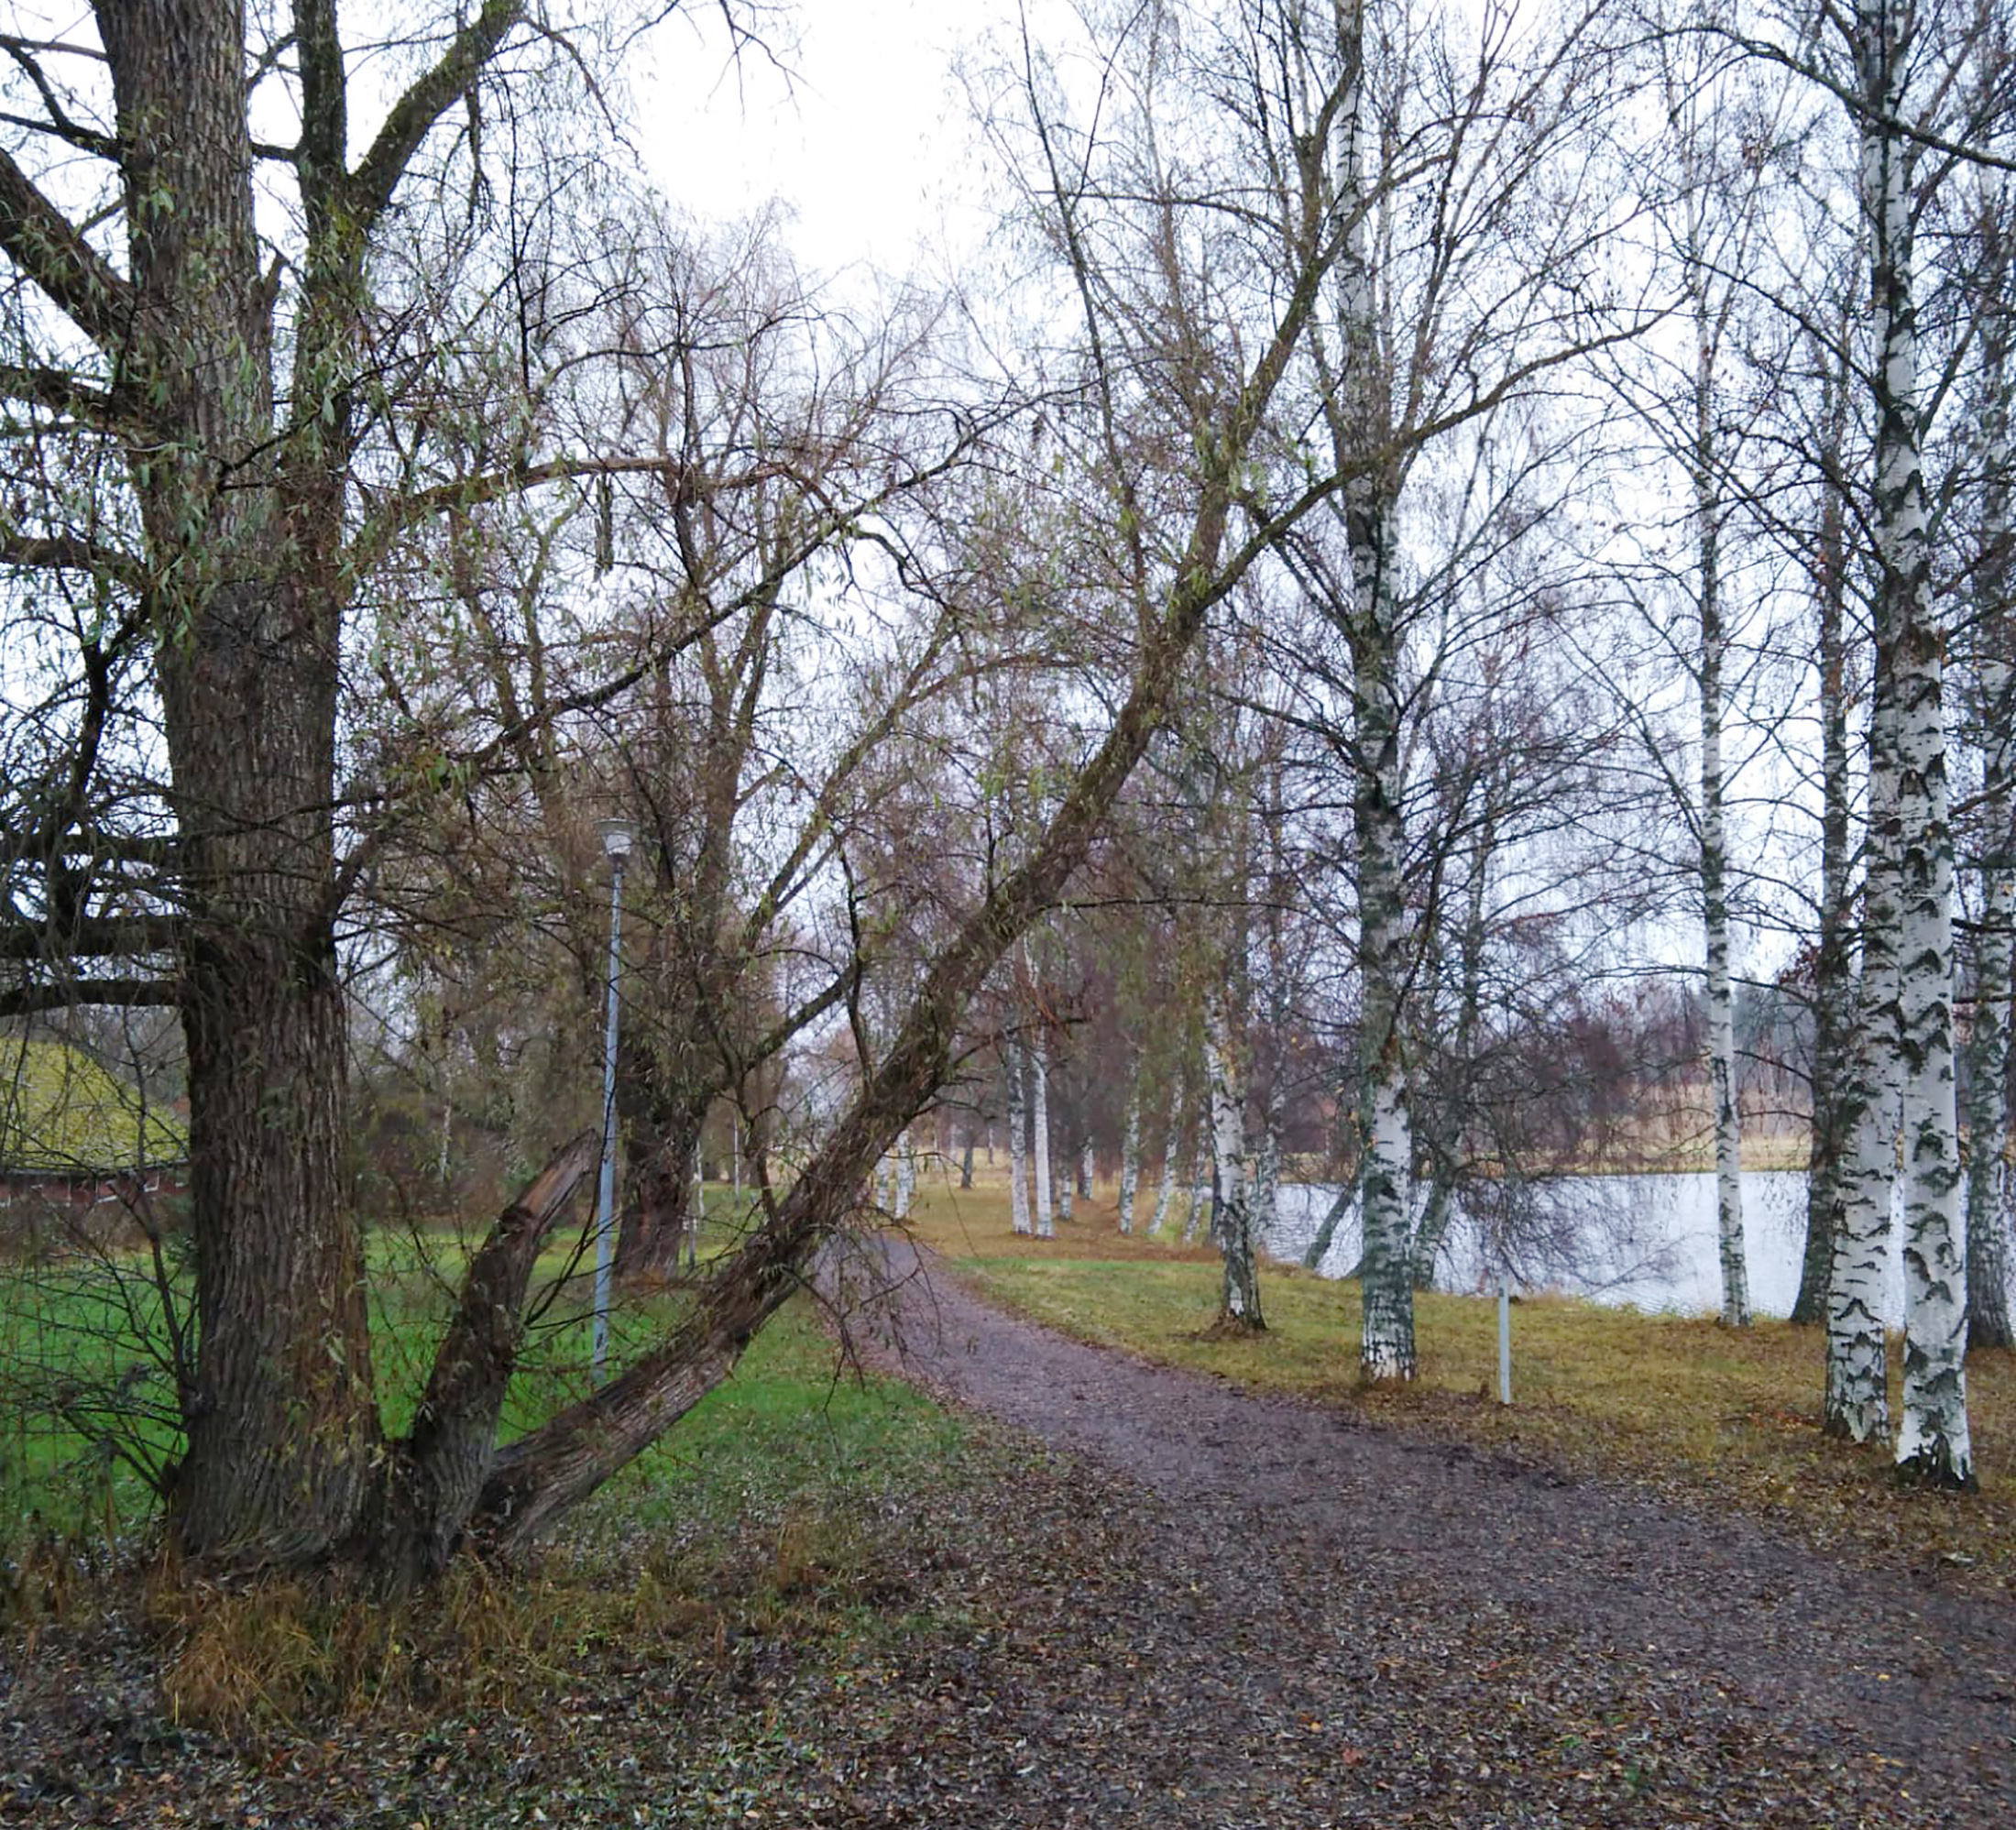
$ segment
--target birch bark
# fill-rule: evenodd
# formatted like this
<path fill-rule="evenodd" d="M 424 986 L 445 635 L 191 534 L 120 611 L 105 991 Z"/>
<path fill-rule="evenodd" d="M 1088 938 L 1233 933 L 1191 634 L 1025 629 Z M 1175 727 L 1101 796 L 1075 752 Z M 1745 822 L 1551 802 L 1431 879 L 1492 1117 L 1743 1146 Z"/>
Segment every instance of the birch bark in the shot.
<path fill-rule="evenodd" d="M 1055 1235 L 1048 1108 L 1047 1070 L 1048 1063 L 1046 1040 L 1039 1025 L 1031 1052 L 1032 1152 L 1035 1185 L 1034 1218 L 1036 1236 L 1046 1239 Z"/>
<path fill-rule="evenodd" d="M 1463 1080 L 1462 1098 L 1443 1100 L 1444 1120 L 1430 1131 L 1427 1150 L 1434 1175 L 1414 1239 L 1411 1277 L 1416 1290 L 1430 1289 L 1451 1214 L 1463 1144 L 1463 1123 L 1475 1075 L 1474 1058 L 1483 1012 L 1483 977 L 1487 937 L 1486 917 L 1491 861 L 1497 847 L 1497 815 L 1488 806 L 1481 817 L 1465 888 L 1464 923 L 1460 940 L 1459 998 L 1452 1055 Z"/>
<path fill-rule="evenodd" d="M 1976 314 L 1982 342 L 1984 493 L 1980 556 L 1975 571 L 1975 620 L 1978 631 L 1978 720 L 1984 746 L 1981 816 L 1985 838 L 1980 860 L 1981 925 L 1975 950 L 1974 1012 L 1968 1044 L 1969 1089 L 1967 1206 L 1967 1349 L 2016 1346 L 2009 1293 L 2012 1184 L 2009 1170 L 2008 1081 L 2011 1007 L 2012 923 L 2016 923 L 2016 592 L 2012 592 L 2011 444 L 2010 421 L 2011 320 L 2006 292 L 2012 270 L 2004 225 L 2006 182 L 1998 173 L 1983 175 L 1980 216 L 1985 288 Z"/>
<path fill-rule="evenodd" d="M 907 1131 L 898 1144 L 895 1168 L 895 1198 L 893 1211 L 895 1219 L 900 1222 L 907 1221 L 914 1200 L 917 1178 L 915 1154 L 910 1135 Z"/>
<path fill-rule="evenodd" d="M 1699 679 L 1701 750 L 1700 866 L 1704 913 L 1706 1009 L 1715 1145 L 1718 1246 L 1722 1283 L 1721 1321 L 1725 1327 L 1748 1328 L 1751 1319 L 1743 1227 L 1740 1174 L 1740 1137 L 1730 968 L 1722 742 L 1723 678 L 1726 642 L 1720 559 L 1722 517 L 1715 416 L 1715 363 L 1722 326 L 1711 311 L 1703 267 L 1698 215 L 1689 223 L 1689 281 L 1697 336 L 1691 478 L 1695 501 L 1700 632 Z M 1698 211 L 1705 190 L 1697 184 L 1689 209 Z"/>
<path fill-rule="evenodd" d="M 1823 491 L 1813 580 L 1818 614 L 1818 707 L 1822 745 L 1822 853 L 1818 944 L 1813 967 L 1814 1052 L 1812 1085 L 1813 1117 L 1805 1240 L 1801 1279 L 1791 1319 L 1802 1324 L 1825 1321 L 1834 1241 L 1840 1223 L 1844 1160 L 1854 1146 L 1853 1127 L 1846 1122 L 1842 1098 L 1854 1036 L 1853 915 L 1850 899 L 1850 792 L 1847 718 L 1846 607 L 1847 569 L 1846 508 L 1839 478 L 1846 435 L 1847 376 L 1835 374 L 1824 411 Z"/>
<path fill-rule="evenodd" d="M 1888 664 L 1879 652 L 1877 700 L 1871 715 L 1868 831 L 1863 893 L 1862 959 L 1857 1002 L 1857 1034 L 1840 1090 L 1839 1123 L 1850 1152 L 1837 1173 L 1828 1295 L 1824 1429 L 1857 1443 L 1888 1437 L 1890 1428 L 1883 1309 L 1891 1223 L 1898 1105 L 1896 1032 L 1897 977 L 1896 767 L 1887 691 L 1881 684 Z"/>
<path fill-rule="evenodd" d="M 1348 78 L 1340 116 L 1339 205 L 1350 223 L 1339 268 L 1338 334 L 1342 370 L 1325 389 L 1325 414 L 1346 480 L 1341 499 L 1349 556 L 1351 599 L 1342 617 L 1352 661 L 1351 710 L 1356 767 L 1353 798 L 1361 985 L 1360 1068 L 1366 1121 L 1359 1187 L 1363 1309 L 1360 1374 L 1368 1380 L 1412 1379 L 1416 1367 L 1408 1192 L 1411 1149 L 1401 1031 L 1401 994 L 1408 977 L 1398 700 L 1399 628 L 1393 572 L 1394 520 L 1400 488 L 1399 455 L 1388 437 L 1393 412 L 1381 340 L 1376 277 L 1370 250 L 1371 187 L 1366 179 L 1367 110 L 1364 46 L 1364 9 L 1361 0 L 1344 12 L 1339 26 Z"/>
<path fill-rule="evenodd" d="M 1879 639 L 1890 644 L 1892 664 L 1885 671 L 1894 712 L 1899 939 L 1896 1046 L 1901 1057 L 1904 1181 L 1906 1333 L 1902 1416 L 1896 1452 L 1899 1470 L 1928 1485 L 1974 1485 L 1965 1386 L 1965 1240 L 1952 1030 L 1954 852 L 1948 805 L 1943 698 L 1943 634 L 1934 611 L 1918 397 L 1910 150 L 1901 117 L 1913 36 L 1910 13 L 1890 0 L 1865 0 L 1857 14 L 1865 225 L 1869 237 L 1876 334 L 1875 528 L 1879 565 Z"/>
<path fill-rule="evenodd" d="M 1976 1007 L 1969 1047 L 1971 1071 L 1967 1218 L 1967 1344 L 1969 1350 L 2016 1346 L 2011 1322 L 2010 1291 L 2012 1180 L 2010 1173 L 2007 1091 L 2011 991 L 2011 925 L 2016 923 L 2016 871 L 2005 858 L 1987 866 L 1981 936 L 1976 957 Z"/>
<path fill-rule="evenodd" d="M 1208 1056 L 1204 1063 L 1204 1087 L 1195 1141 L 1195 1150 L 1189 1178 L 1183 1191 L 1187 1203 L 1183 1237 L 1185 1245 L 1196 1244 L 1209 1220 L 1212 1167 L 1215 1156 L 1213 1132 L 1214 1116 L 1211 1100 L 1211 1069 Z"/>
<path fill-rule="evenodd" d="M 1215 986 L 1206 993 L 1204 1005 L 1205 1058 L 1211 1145 L 1211 1228 L 1222 1257 L 1222 1302 L 1216 1326 L 1224 1331 L 1259 1331 L 1265 1328 L 1260 1301 L 1252 1211 L 1243 1080 L 1227 997 L 1222 988 Z"/>
<path fill-rule="evenodd" d="M 1030 1210 L 1027 1168 L 1027 1136 L 1024 1046 L 1018 1041 L 1008 1044 L 1005 1049 L 1008 1087 L 1008 1145 L 1010 1167 L 1012 1228 L 1018 1236 L 1034 1233 Z"/>
<path fill-rule="evenodd" d="M 1160 1235 L 1167 1222 L 1180 1152 L 1182 1101 L 1182 1077 L 1179 1071 L 1172 1079 L 1170 1098 L 1164 1134 L 1164 1151 L 1156 1198 L 1149 1226 L 1150 1236 Z"/>
<path fill-rule="evenodd" d="M 1131 1059 L 1123 1125 L 1117 1207 L 1119 1230 L 1123 1236 L 1132 1233 L 1139 1176 L 1141 1085 L 1141 1060 L 1137 1052 Z"/>

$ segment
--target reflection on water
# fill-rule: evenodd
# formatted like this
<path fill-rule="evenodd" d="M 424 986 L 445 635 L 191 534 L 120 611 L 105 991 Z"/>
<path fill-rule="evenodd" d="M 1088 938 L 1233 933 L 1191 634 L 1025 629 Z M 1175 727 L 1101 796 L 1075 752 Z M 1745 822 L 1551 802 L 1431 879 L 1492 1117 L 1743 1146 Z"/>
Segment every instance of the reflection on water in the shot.
<path fill-rule="evenodd" d="M 1720 1309 L 1720 1277 L 1714 1176 L 1704 1174 L 1562 1178 L 1532 1187 L 1530 1207 L 1511 1266 L 1516 1284 L 1529 1288 L 1550 1287 L 1649 1310 L 1713 1314 Z M 1806 1176 L 1799 1171 L 1752 1171 L 1742 1176 L 1746 1243 L 1753 1309 L 1760 1314 L 1785 1316 L 1796 1297 L 1804 1234 Z M 1323 1185 L 1288 1185 L 1279 1189 L 1279 1219 L 1265 1244 L 1275 1257 L 1299 1262 L 1337 1192 Z M 1458 1205 L 1435 1276 L 1438 1288 L 1480 1288 L 1497 1276 L 1498 1261 L 1488 1255 L 1483 1232 Z M 1320 1271 L 1342 1277 L 1356 1266 L 1361 1247 L 1354 1209 L 1340 1223 Z M 1885 1318 L 1896 1326 L 1902 1323 L 1901 1229 L 1893 1223 Z"/>

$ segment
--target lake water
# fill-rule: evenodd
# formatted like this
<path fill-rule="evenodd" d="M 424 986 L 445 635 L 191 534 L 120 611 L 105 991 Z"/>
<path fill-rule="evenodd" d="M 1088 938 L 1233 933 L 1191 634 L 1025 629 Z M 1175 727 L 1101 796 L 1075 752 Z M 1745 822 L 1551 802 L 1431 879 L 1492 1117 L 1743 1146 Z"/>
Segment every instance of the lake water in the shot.
<path fill-rule="evenodd" d="M 1715 1178 L 1704 1174 L 1561 1178 L 1539 1191 L 1550 1244 L 1528 1251 L 1514 1271 L 1515 1287 L 1554 1288 L 1599 1300 L 1678 1313 L 1717 1313 L 1721 1305 Z M 1796 1296 L 1803 1245 L 1806 1178 L 1804 1172 L 1752 1171 L 1742 1174 L 1746 1245 L 1753 1309 L 1759 1314 L 1787 1316 Z M 1287 1184 L 1279 1190 L 1279 1221 L 1264 1244 L 1275 1257 L 1298 1262 L 1332 1201 L 1333 1187 Z M 1459 1211 L 1452 1216 L 1436 1280 L 1438 1287 L 1468 1291 L 1495 1282 L 1497 1266 L 1487 1262 L 1479 1231 Z M 1341 1277 L 1356 1265 L 1361 1250 L 1354 1210 L 1340 1223 L 1320 1272 Z M 1886 1290 L 1886 1319 L 1896 1326 L 1902 1322 L 1901 1228 L 1893 1224 L 1890 1269 Z"/>

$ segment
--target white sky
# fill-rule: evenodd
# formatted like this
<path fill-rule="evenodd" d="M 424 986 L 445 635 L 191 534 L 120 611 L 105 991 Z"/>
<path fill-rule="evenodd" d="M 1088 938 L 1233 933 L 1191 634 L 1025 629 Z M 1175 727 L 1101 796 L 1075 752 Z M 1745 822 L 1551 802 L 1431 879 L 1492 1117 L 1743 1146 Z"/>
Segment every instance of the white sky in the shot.
<path fill-rule="evenodd" d="M 960 242 L 973 232 L 976 174 L 965 99 L 950 71 L 954 49 L 1013 14 L 1013 0 L 808 0 L 776 21 L 777 66 L 754 51 L 731 63 L 718 14 L 705 5 L 657 32 L 631 75 L 634 111 L 651 179 L 674 203 L 705 217 L 745 215 L 774 195 L 792 204 L 796 219 L 790 239 L 803 262 L 828 273 L 860 261 L 898 274 L 917 266 L 920 249 L 950 232 Z"/>

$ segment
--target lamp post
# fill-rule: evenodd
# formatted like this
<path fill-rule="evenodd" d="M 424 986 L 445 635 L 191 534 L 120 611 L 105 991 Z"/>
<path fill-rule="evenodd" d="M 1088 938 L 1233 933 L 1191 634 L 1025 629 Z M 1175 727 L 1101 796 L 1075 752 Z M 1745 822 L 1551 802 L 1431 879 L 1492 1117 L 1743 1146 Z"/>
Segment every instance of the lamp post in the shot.
<path fill-rule="evenodd" d="M 615 1086 L 618 1036 L 618 994 L 622 886 L 625 865 L 635 838 L 635 829 L 629 820 L 614 816 L 597 822 L 597 831 L 612 867 L 611 917 L 608 967 L 602 1145 L 599 1182 L 592 1367 L 592 1378 L 599 1385 L 606 1376 L 611 1268 L 617 1121 Z"/>

